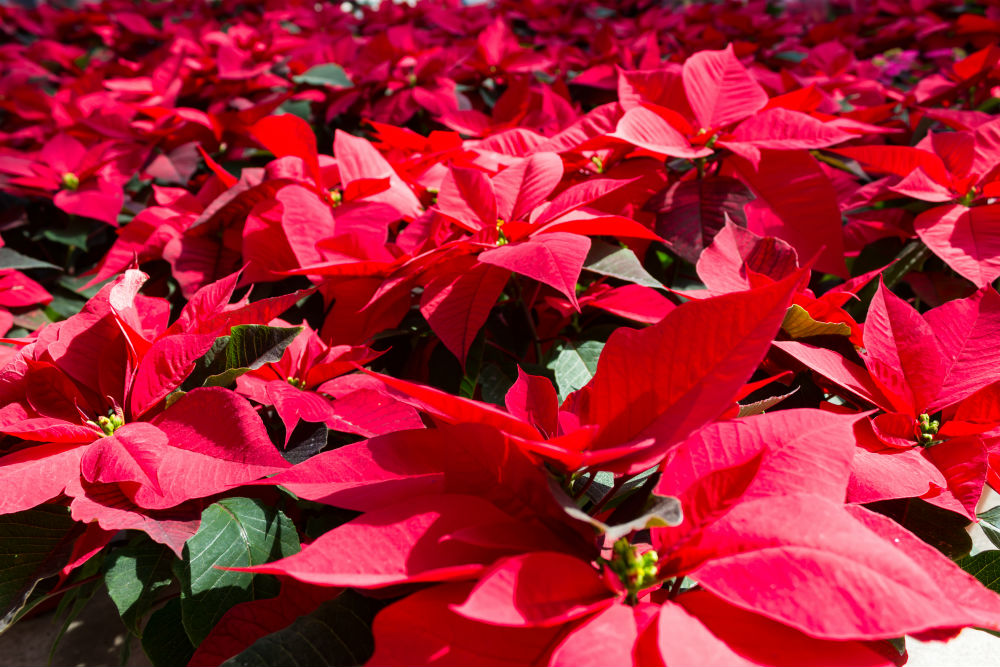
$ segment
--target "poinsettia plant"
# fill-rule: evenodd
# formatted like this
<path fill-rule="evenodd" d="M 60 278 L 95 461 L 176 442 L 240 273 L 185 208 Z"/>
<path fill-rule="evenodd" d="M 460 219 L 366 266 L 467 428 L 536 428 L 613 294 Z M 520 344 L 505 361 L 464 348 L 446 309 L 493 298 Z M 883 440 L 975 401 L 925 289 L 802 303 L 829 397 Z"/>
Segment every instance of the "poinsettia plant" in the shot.
<path fill-rule="evenodd" d="M 0 8 L 0 486 L 0 630 L 55 603 L 77 614 L 97 588 L 106 588 L 126 631 L 154 665 L 904 665 L 908 638 L 946 641 L 966 627 L 1000 633 L 1000 516 L 988 499 L 1000 486 L 1000 170 L 1000 47 L 1000 7 L 994 2 L 631 2 L 458 3 L 171 2 Z M 968 531 L 975 526 L 997 549 L 974 548 Z"/>

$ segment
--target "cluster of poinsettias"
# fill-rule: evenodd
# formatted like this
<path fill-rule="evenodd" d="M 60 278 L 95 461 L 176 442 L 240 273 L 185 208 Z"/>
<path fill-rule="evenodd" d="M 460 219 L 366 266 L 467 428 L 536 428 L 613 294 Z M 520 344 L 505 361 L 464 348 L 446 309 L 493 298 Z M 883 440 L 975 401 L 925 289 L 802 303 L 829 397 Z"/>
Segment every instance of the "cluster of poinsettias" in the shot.
<path fill-rule="evenodd" d="M 977 520 L 1000 546 L 997 512 L 976 515 L 985 489 L 1000 483 L 1000 120 L 990 114 L 1000 98 L 1000 5 L 941 2 L 720 3 L 674 7 L 645 2 L 505 2 L 467 7 L 446 0 L 364 7 L 288 2 L 104 2 L 75 8 L 0 8 L 0 335 L 0 632 L 41 602 L 58 596 L 74 611 L 102 584 L 154 664 L 369 664 L 886 665 L 905 662 L 904 636 L 945 640 L 967 626 L 1000 632 L 1000 549 L 973 554 L 965 527 Z"/>

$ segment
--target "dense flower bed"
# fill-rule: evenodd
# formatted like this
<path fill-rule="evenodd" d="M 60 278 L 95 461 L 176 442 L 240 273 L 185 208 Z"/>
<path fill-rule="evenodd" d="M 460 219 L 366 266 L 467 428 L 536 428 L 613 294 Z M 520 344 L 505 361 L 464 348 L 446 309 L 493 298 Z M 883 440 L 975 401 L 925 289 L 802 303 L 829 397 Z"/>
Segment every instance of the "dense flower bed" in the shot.
<path fill-rule="evenodd" d="M 1000 630 L 1000 550 L 972 553 L 966 527 L 976 520 L 1000 546 L 1000 510 L 976 514 L 985 486 L 1000 487 L 1000 122 L 1000 3 L 902 0 L 806 2 L 501 2 L 467 7 L 445 0 L 375 7 L 288 1 L 108 1 L 71 8 L 0 6 L 0 271 L 0 631 L 45 602 L 59 600 L 68 620 L 103 586 L 154 664 L 601 665 L 902 665 L 906 636 L 946 640 L 965 627 Z"/>

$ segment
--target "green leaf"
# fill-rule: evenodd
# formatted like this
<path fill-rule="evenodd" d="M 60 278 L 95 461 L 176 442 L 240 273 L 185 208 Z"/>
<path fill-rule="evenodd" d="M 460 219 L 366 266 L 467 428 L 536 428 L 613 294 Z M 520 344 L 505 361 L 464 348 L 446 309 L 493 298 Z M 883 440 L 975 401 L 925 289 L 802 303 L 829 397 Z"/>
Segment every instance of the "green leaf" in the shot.
<path fill-rule="evenodd" d="M 480 331 L 470 348 L 465 360 L 464 369 L 459 388 L 459 395 L 465 398 L 474 398 L 480 375 L 484 353 L 485 343 L 485 331 Z"/>
<path fill-rule="evenodd" d="M 29 257 L 20 253 L 8 247 L 0 247 L 0 269 L 17 269 L 21 270 L 38 268 L 59 269 L 61 268 L 51 263 Z"/>
<path fill-rule="evenodd" d="M 964 570 L 978 579 L 981 583 L 992 591 L 1000 593 L 1000 550 L 992 550 L 982 552 L 974 556 L 964 558 L 957 563 Z"/>
<path fill-rule="evenodd" d="M 77 276 L 61 275 L 58 281 L 59 285 L 73 292 L 80 297 L 88 300 L 94 296 L 106 285 L 113 281 L 116 276 L 113 276 L 99 282 L 87 288 L 83 287 L 91 280 L 92 276 L 88 275 L 82 276 Z"/>
<path fill-rule="evenodd" d="M 603 342 L 590 340 L 578 344 L 570 343 L 559 343 L 554 347 L 555 353 L 547 366 L 554 373 L 560 401 L 564 400 L 567 395 L 581 388 L 589 382 L 595 373 L 599 356 L 604 346 Z"/>
<path fill-rule="evenodd" d="M 294 524 L 281 512 L 269 507 L 259 499 L 227 498 L 212 505 L 203 512 L 199 531 L 185 543 L 183 564 L 177 569 L 181 582 L 181 604 L 184 628 L 195 646 L 200 643 L 229 608 L 242 602 L 276 596 L 278 592 L 278 582 L 271 576 L 217 569 L 217 567 L 243 567 L 261 564 L 292 555 L 301 549 Z"/>
<path fill-rule="evenodd" d="M 85 563 L 73 573 L 73 578 L 77 581 L 82 583 L 69 589 L 61 598 L 55 613 L 55 619 L 63 618 L 60 628 L 49 649 L 49 664 L 53 663 L 55 654 L 61 642 L 70 626 L 80 615 L 101 586 L 101 579 L 97 576 L 101 569 L 103 556 L 99 554 Z"/>
<path fill-rule="evenodd" d="M 75 218 L 62 228 L 55 228 L 51 227 L 47 228 L 42 231 L 43 236 L 49 240 L 70 247 L 80 248 L 85 251 L 88 250 L 89 235 L 92 230 L 92 224 L 83 219 Z"/>
<path fill-rule="evenodd" d="M 153 604 L 159 591 L 168 587 L 172 581 L 171 565 L 174 558 L 172 552 L 162 545 L 155 543 L 143 534 L 138 536 L 127 545 L 114 550 L 108 558 L 105 569 L 105 580 L 110 597 L 116 606 L 126 627 L 137 636 L 141 636 L 141 621 Z"/>
<path fill-rule="evenodd" d="M 497 364 L 491 363 L 485 366 L 480 374 L 480 380 L 482 400 L 501 407 L 505 405 L 505 397 L 510 388 L 514 384 L 515 379 L 508 376 Z"/>
<path fill-rule="evenodd" d="M 684 517 L 680 501 L 672 496 L 661 496 L 652 493 L 645 499 L 640 499 L 643 504 L 637 506 L 637 511 L 630 513 L 634 515 L 624 520 L 612 522 L 614 513 L 607 524 L 580 509 L 575 500 L 564 491 L 555 480 L 550 478 L 549 483 L 550 491 L 565 513 L 572 518 L 587 523 L 612 541 L 616 540 L 633 532 L 653 527 L 672 526 L 680 525 Z"/>
<path fill-rule="evenodd" d="M 653 288 L 664 289 L 663 285 L 644 269 L 640 261 L 631 249 L 615 245 L 594 238 L 583 268 L 594 273 L 620 279 L 632 283 Z"/>
<path fill-rule="evenodd" d="M 969 520 L 953 512 L 938 507 L 920 499 L 911 498 L 888 500 L 867 504 L 868 508 L 891 518 L 924 541 L 954 560 L 961 558 L 969 554 L 972 548 L 972 539 L 966 529 L 969 524 Z"/>
<path fill-rule="evenodd" d="M 383 605 L 377 601 L 348 590 L 334 600 L 324 603 L 315 612 L 301 617 L 286 628 L 261 638 L 241 653 L 223 663 L 223 667 L 297 667 L 361 665 L 367 661 L 374 651 L 374 643 L 371 633 L 371 623 L 376 613 Z"/>
<path fill-rule="evenodd" d="M 194 369 L 181 387 L 185 391 L 202 386 L 228 386 L 238 377 L 250 371 L 280 360 L 285 350 L 302 328 L 298 327 L 285 328 L 260 325 L 239 325 L 232 327 L 229 336 L 219 337 L 205 355 L 196 362 Z"/>
<path fill-rule="evenodd" d="M 287 113 L 299 117 L 311 123 L 311 102 L 307 100 L 286 100 L 278 109 L 276 113 Z M 239 171 L 240 165 L 234 164 L 228 166 L 224 164 L 228 171 Z"/>
<path fill-rule="evenodd" d="M 181 599 L 173 598 L 151 615 L 144 629 L 142 640 L 142 647 L 147 656 L 155 667 L 174 667 L 188 664 L 196 649 L 183 630 L 182 622 Z"/>
<path fill-rule="evenodd" d="M 987 537 L 994 545 L 1000 548 L 1000 506 L 999 506 L 977 515 L 980 520 L 980 526 Z"/>
<path fill-rule="evenodd" d="M 57 286 L 50 290 L 52 297 L 51 301 L 45 309 L 47 315 L 52 321 L 57 321 L 71 317 L 76 314 L 82 309 L 86 302 L 85 300 L 75 293 L 60 286 Z"/>
<path fill-rule="evenodd" d="M 329 64 L 318 65 L 311 68 L 302 74 L 292 78 L 295 83 L 317 86 L 329 86 L 343 88 L 352 88 L 353 84 L 346 74 L 342 67 L 334 63 L 327 63 Z"/>
<path fill-rule="evenodd" d="M 68 508 L 54 505 L 43 505 L 26 511 L 0 516 L 0 634 L 4 631 L 17 619 L 22 608 L 26 606 L 40 582 L 55 575 L 66 563 L 71 552 L 74 539 L 78 536 L 81 527 L 70 516 Z"/>

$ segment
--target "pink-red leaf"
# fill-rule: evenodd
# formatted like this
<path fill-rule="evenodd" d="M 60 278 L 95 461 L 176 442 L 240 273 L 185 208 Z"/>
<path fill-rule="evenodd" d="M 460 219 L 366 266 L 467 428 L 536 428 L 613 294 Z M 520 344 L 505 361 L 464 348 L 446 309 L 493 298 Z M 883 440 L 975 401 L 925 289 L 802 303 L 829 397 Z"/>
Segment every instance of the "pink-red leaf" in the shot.
<path fill-rule="evenodd" d="M 734 605 L 765 615 L 815 637 L 830 639 L 876 639 L 896 637 L 932 629 L 972 625 L 993 629 L 1000 627 L 1000 598 L 964 573 L 947 558 L 886 518 L 858 508 L 844 509 L 843 505 L 815 496 L 793 496 L 789 495 L 749 501 L 738 505 L 703 535 L 704 546 L 712 550 L 714 557 L 692 573 L 703 587 Z"/>
<path fill-rule="evenodd" d="M 465 272 L 443 274 L 431 280 L 425 287 L 421 301 L 420 310 L 433 330 L 445 345 L 464 365 L 468 350 L 502 292 L 510 276 L 510 271 L 486 264 L 472 264 Z"/>
<path fill-rule="evenodd" d="M 563 171 L 562 161 L 556 153 L 548 152 L 539 152 L 506 168 L 493 179 L 493 185 L 496 190 L 497 200 L 497 213 L 504 221 L 527 219 L 528 214 L 552 192 L 562 179 Z"/>
<path fill-rule="evenodd" d="M 605 584 L 595 568 L 579 558 L 555 552 L 535 552 L 501 560 L 483 574 L 464 603 L 452 609 L 465 618 L 495 625 L 519 627 L 551 626 L 567 622 L 614 602 L 614 594 Z"/>
<path fill-rule="evenodd" d="M 918 215 L 914 222 L 914 229 L 919 237 L 933 252 L 958 273 L 980 287 L 991 284 L 1000 274 L 1000 205 L 995 204 L 970 208 L 958 204 L 936 207 Z"/>
<path fill-rule="evenodd" d="M 668 123 L 663 117 L 651 110 L 644 107 L 635 107 L 626 112 L 619 121 L 614 132 L 610 136 L 657 154 L 673 157 L 693 159 L 712 155 L 712 150 L 705 147 L 694 147 L 684 135 Z"/>
<path fill-rule="evenodd" d="M 576 285 L 591 246 L 591 240 L 584 236 L 562 232 L 553 232 L 534 236 L 522 241 L 493 248 L 479 254 L 479 261 L 527 276 L 552 287 L 564 294 L 574 307 L 579 309 L 576 294 Z"/>
<path fill-rule="evenodd" d="M 619 329 L 610 338 L 601 355 L 596 372 L 590 383 L 576 394 L 574 404 L 581 424 L 601 425 L 597 445 L 606 447 L 629 441 L 655 422 L 670 426 L 656 439 L 680 440 L 721 414 L 759 364 L 779 327 L 792 295 L 802 276 L 797 273 L 782 281 L 755 290 L 686 303 L 670 312 L 660 323 L 642 331 Z"/>
<path fill-rule="evenodd" d="M 768 95 L 736 57 L 731 44 L 726 49 L 719 51 L 701 51 L 690 56 L 683 65 L 682 74 L 683 86 L 695 118 L 702 128 L 708 130 L 718 128 L 747 117 L 764 107 L 768 101 Z"/>
<path fill-rule="evenodd" d="M 510 517 L 482 498 L 453 494 L 442 494 L 431 496 L 421 496 L 371 511 L 321 536 L 297 554 L 268 564 L 245 568 L 233 568 L 242 571 L 287 575 L 304 582 L 318 585 L 369 588 L 409 582 L 443 581 L 473 577 L 503 553 L 448 538 L 452 533 L 484 523 L 509 521 Z"/>
<path fill-rule="evenodd" d="M 866 350 L 865 361 L 872 375 L 888 392 L 889 397 L 902 401 L 899 408 L 914 415 L 928 408 L 939 393 L 944 367 L 941 350 L 930 326 L 912 307 L 881 285 L 872 300 L 864 327 L 863 338 Z"/>
<path fill-rule="evenodd" d="M 556 391 L 548 378 L 527 374 L 518 366 L 518 378 L 505 395 L 505 406 L 512 415 L 536 427 L 544 436 L 556 436 L 558 425 L 558 399 Z"/>

